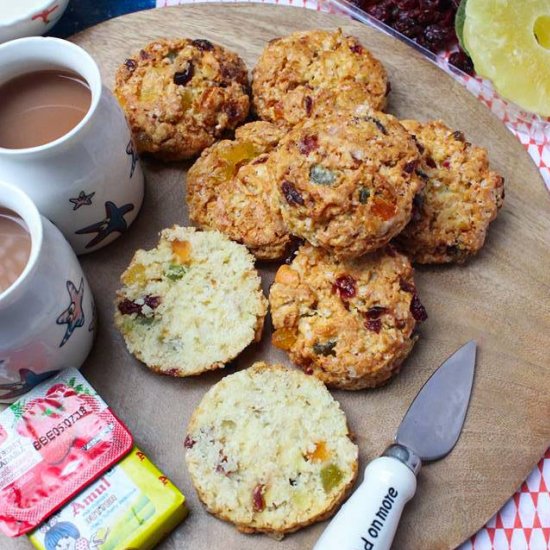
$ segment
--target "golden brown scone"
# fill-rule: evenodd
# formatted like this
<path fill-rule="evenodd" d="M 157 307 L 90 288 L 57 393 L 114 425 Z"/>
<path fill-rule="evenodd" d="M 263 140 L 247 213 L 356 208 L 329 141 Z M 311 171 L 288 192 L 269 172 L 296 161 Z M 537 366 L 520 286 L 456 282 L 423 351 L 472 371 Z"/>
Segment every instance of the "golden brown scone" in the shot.
<path fill-rule="evenodd" d="M 269 156 L 268 162 L 279 196 L 283 218 L 290 232 L 343 258 L 353 258 L 382 247 L 403 229 L 411 217 L 413 199 L 424 183 L 414 172 L 420 155 L 413 138 L 394 117 L 367 109 L 359 109 L 353 114 L 334 114 L 323 119 L 309 120 L 291 130 Z"/>
<path fill-rule="evenodd" d="M 173 161 L 190 158 L 197 155 L 227 131 L 232 130 L 247 117 L 249 109 L 248 80 L 247 69 L 243 61 L 237 54 L 206 40 L 177 39 L 173 40 L 158 40 L 150 43 L 127 60 L 118 70 L 116 76 L 115 93 L 127 117 L 140 153 L 149 153 L 163 160 Z"/>
<path fill-rule="evenodd" d="M 462 263 L 478 252 L 483 245 L 490 222 L 494 220 L 503 203 L 504 195 L 504 179 L 490 168 L 486 149 L 470 145 L 461 131 L 454 131 L 441 121 L 422 123 L 412 120 L 406 120 L 401 123 L 414 135 L 423 151 L 419 172 L 426 181 L 425 187 L 415 200 L 415 208 L 411 222 L 399 236 L 396 242 L 415 262 L 423 264 L 432 263 Z"/>
<path fill-rule="evenodd" d="M 278 537 L 329 517 L 346 496 L 356 477 L 358 465 L 358 448 L 351 440 L 345 416 L 339 405 L 320 381 L 297 370 L 278 365 L 256 363 L 252 367 L 225 377 L 207 392 L 192 416 L 185 441 L 187 466 L 194 486 L 201 500 L 212 514 L 235 524 L 240 531 L 269 533 Z"/>
<path fill-rule="evenodd" d="M 334 109 L 348 109 L 364 103 L 379 111 L 385 107 L 389 84 L 384 66 L 354 37 L 344 35 L 340 29 L 336 31 L 317 30 L 298 32 L 271 41 L 264 50 L 253 72 L 253 106 L 260 118 L 284 126 L 292 126 L 305 119 L 326 114 Z"/>
<path fill-rule="evenodd" d="M 413 269 L 407 257 L 398 253 L 390 246 L 355 260 L 339 261 L 322 250 L 305 244 L 298 252 L 291 265 L 282 265 L 278 271 L 269 298 L 274 330 L 272 341 L 275 346 L 287 351 L 292 361 L 305 371 L 318 377 L 330 387 L 353 390 L 379 386 L 396 374 L 416 341 L 415 330 L 417 323 L 427 318 L 426 312 L 419 300 L 413 278 Z"/>
<path fill-rule="evenodd" d="M 247 124 L 237 129 L 235 140 L 223 140 L 205 150 L 189 171 L 187 177 L 187 202 L 191 221 L 203 228 L 216 229 L 226 234 L 232 239 L 245 245 L 259 260 L 275 260 L 283 257 L 290 241 L 290 237 L 283 221 L 274 185 L 266 164 L 269 152 L 274 149 L 284 134 L 283 130 L 270 123 L 260 121 Z"/>
<path fill-rule="evenodd" d="M 267 301 L 262 293 L 260 277 L 254 268 L 254 260 L 245 247 L 231 241 L 224 235 L 216 231 L 199 231 L 191 227 L 174 226 L 162 231 L 158 245 L 152 250 L 138 250 L 121 277 L 122 286 L 116 296 L 115 325 L 121 331 L 129 351 L 154 371 L 178 377 L 196 375 L 206 371 L 223 367 L 253 341 L 259 341 L 267 308 Z"/>

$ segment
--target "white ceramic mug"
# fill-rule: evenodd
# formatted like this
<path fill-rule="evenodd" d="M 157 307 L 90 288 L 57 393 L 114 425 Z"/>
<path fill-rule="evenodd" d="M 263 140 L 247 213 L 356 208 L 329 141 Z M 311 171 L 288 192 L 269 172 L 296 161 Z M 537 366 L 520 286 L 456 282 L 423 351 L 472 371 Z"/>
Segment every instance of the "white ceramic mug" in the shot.
<path fill-rule="evenodd" d="M 0 402 L 11 402 L 41 381 L 61 369 L 71 366 L 79 368 L 92 348 L 95 330 L 95 308 L 92 293 L 74 252 L 59 230 L 39 213 L 33 202 L 24 192 L 12 185 L 0 181 L 0 206 L 10 209 L 21 217 L 29 230 L 31 238 L 31 253 L 25 269 L 14 283 L 0 294 Z"/>
<path fill-rule="evenodd" d="M 124 114 L 114 96 L 102 83 L 97 64 L 85 50 L 70 42 L 54 38 L 31 37 L 16 40 L 0 45 L 0 84 L 27 72 L 60 68 L 78 73 L 89 85 L 91 92 L 91 105 L 85 117 L 69 132 L 60 138 L 44 145 L 25 149 L 0 148 L 0 179 L 12 183 L 26 192 L 36 204 L 40 212 L 56 224 L 79 255 L 105 246 L 126 231 L 137 215 L 143 201 L 144 183 L 142 171 Z"/>
<path fill-rule="evenodd" d="M 40 35 L 44 34 L 52 28 L 62 16 L 68 4 L 69 0 L 36 0 L 33 2 L 20 2 L 20 0 L 3 0 L 1 3 L 0 16 L 0 43 L 26 36 Z"/>

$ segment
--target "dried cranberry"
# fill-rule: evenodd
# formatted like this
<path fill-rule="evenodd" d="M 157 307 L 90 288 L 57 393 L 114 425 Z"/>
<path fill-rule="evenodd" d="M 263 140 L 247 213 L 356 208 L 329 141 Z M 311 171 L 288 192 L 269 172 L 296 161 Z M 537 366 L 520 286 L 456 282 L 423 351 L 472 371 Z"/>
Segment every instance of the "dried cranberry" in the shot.
<path fill-rule="evenodd" d="M 195 440 L 188 434 L 185 439 L 184 442 L 184 447 L 187 449 L 191 449 L 196 444 L 196 440 Z"/>
<path fill-rule="evenodd" d="M 369 319 L 377 319 L 389 310 L 386 307 L 382 306 L 372 306 L 365 314 L 365 316 Z"/>
<path fill-rule="evenodd" d="M 266 486 L 262 484 L 258 484 L 253 490 L 252 496 L 253 506 L 253 510 L 256 512 L 262 512 L 265 508 L 265 500 L 263 495 L 265 487 Z"/>
<path fill-rule="evenodd" d="M 287 181 L 283 181 L 281 188 L 282 192 L 286 200 L 289 205 L 304 205 L 304 200 L 302 196 L 292 183 Z"/>
<path fill-rule="evenodd" d="M 241 71 L 239 67 L 233 64 L 228 64 L 221 67 L 220 71 L 225 83 L 229 84 L 238 77 Z"/>
<path fill-rule="evenodd" d="M 369 319 L 365 321 L 365 327 L 369 330 L 376 333 L 379 333 L 382 327 L 382 323 L 380 319 Z"/>
<path fill-rule="evenodd" d="M 416 168 L 417 162 L 418 161 L 411 161 L 407 163 L 406 163 L 403 169 L 406 173 L 410 174 L 413 173 Z"/>
<path fill-rule="evenodd" d="M 162 299 L 158 296 L 154 296 L 148 295 L 144 297 L 144 303 L 149 307 L 152 309 L 156 309 L 160 304 Z"/>
<path fill-rule="evenodd" d="M 426 310 L 420 301 L 418 294 L 414 293 L 413 296 L 410 307 L 410 310 L 413 316 L 416 321 L 421 322 L 425 321 L 428 317 Z"/>
<path fill-rule="evenodd" d="M 420 154 L 423 154 L 425 149 L 424 147 L 418 140 L 414 134 L 411 134 L 413 139 Z"/>
<path fill-rule="evenodd" d="M 175 72 L 173 80 L 176 85 L 184 86 L 192 79 L 194 72 L 194 67 L 191 62 L 187 61 L 186 66 L 182 68 L 182 70 Z"/>
<path fill-rule="evenodd" d="M 461 51 L 457 51 L 452 53 L 449 57 L 449 63 L 454 66 L 466 73 L 472 75 L 474 72 L 474 68 L 473 63 L 471 59 L 465 52 Z"/>
<path fill-rule="evenodd" d="M 379 4 L 377 5 L 369 6 L 366 10 L 368 14 L 377 19 L 383 22 L 389 22 L 391 17 L 391 12 L 388 6 L 383 4 Z"/>
<path fill-rule="evenodd" d="M 310 96 L 306 96 L 304 100 L 304 104 L 307 116 L 311 116 L 312 112 L 313 105 L 313 101 L 311 97 Z"/>
<path fill-rule="evenodd" d="M 118 304 L 118 308 L 121 314 L 125 315 L 129 315 L 135 313 L 141 314 L 142 306 L 128 299 L 124 299 L 123 301 Z"/>
<path fill-rule="evenodd" d="M 463 132 L 459 131 L 454 131 L 452 135 L 454 139 L 461 142 L 465 142 L 465 137 Z"/>
<path fill-rule="evenodd" d="M 318 135 L 306 135 L 300 140 L 298 144 L 298 148 L 301 154 L 307 155 L 308 154 L 319 147 L 318 139 Z"/>
<path fill-rule="evenodd" d="M 313 375 L 314 369 L 310 367 L 306 367 L 304 370 L 304 373 L 307 375 Z"/>
<path fill-rule="evenodd" d="M 442 162 L 442 166 L 448 169 L 449 167 L 450 169 L 450 162 L 447 158 L 446 160 Z"/>
<path fill-rule="evenodd" d="M 149 55 L 144 49 L 140 50 L 140 57 L 142 60 L 146 60 L 149 59 Z"/>
<path fill-rule="evenodd" d="M 428 156 L 427 156 L 425 160 L 426 164 L 431 168 L 436 168 L 437 166 L 435 162 L 432 157 Z"/>
<path fill-rule="evenodd" d="M 335 281 L 332 286 L 332 293 L 338 293 L 342 300 L 347 300 L 353 298 L 356 294 L 357 290 L 356 285 L 356 280 L 350 275 L 340 275 Z"/>
<path fill-rule="evenodd" d="M 361 44 L 357 43 L 354 44 L 350 46 L 350 50 L 354 53 L 358 54 L 359 55 L 363 53 L 364 51 L 364 49 Z"/>
<path fill-rule="evenodd" d="M 412 283 L 402 278 L 400 278 L 400 289 L 406 292 L 413 293 L 417 292 L 414 283 Z"/>
<path fill-rule="evenodd" d="M 130 59 L 126 59 L 125 63 L 124 63 L 128 70 L 132 72 L 134 71 L 137 66 L 136 60 L 128 58 Z"/>
<path fill-rule="evenodd" d="M 444 28 L 439 24 L 432 24 L 428 25 L 424 31 L 424 38 L 428 47 L 433 50 L 438 50 L 444 47 L 445 43 L 448 39 L 449 35 L 449 30 Z"/>
<path fill-rule="evenodd" d="M 210 51 L 214 49 L 214 48 L 213 44 L 209 41 L 205 39 L 196 39 L 191 42 L 193 46 L 202 51 Z"/>

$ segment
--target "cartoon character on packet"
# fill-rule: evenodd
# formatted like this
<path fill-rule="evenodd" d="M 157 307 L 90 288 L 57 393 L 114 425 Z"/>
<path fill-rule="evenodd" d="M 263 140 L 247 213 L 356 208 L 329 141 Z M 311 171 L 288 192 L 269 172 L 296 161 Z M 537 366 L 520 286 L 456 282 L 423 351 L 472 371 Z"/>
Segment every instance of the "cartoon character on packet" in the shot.
<path fill-rule="evenodd" d="M 46 550 L 92 550 L 100 547 L 106 539 L 108 532 L 104 533 L 101 539 L 97 538 L 97 533 L 92 537 L 92 541 L 80 536 L 80 532 L 76 526 L 69 522 L 59 522 L 49 528 L 45 535 L 44 542 Z"/>

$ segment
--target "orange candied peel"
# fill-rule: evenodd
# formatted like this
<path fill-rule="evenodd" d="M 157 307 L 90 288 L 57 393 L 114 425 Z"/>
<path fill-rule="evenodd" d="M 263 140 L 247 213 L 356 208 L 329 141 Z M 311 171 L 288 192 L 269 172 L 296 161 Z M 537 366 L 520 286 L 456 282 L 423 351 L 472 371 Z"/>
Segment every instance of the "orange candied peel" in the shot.
<path fill-rule="evenodd" d="M 372 213 L 380 217 L 385 221 L 390 219 L 395 216 L 396 212 L 396 205 L 387 201 L 387 200 L 377 197 L 376 196 L 373 200 L 372 210 L 371 208 Z"/>
<path fill-rule="evenodd" d="M 323 462 L 329 459 L 331 455 L 330 451 L 327 448 L 325 441 L 316 442 L 314 451 L 307 453 L 307 457 L 309 461 L 316 462 Z"/>
<path fill-rule="evenodd" d="M 182 241 L 176 240 L 171 243 L 172 251 L 179 263 L 184 264 L 189 262 L 191 258 L 191 245 L 189 241 Z"/>
<path fill-rule="evenodd" d="M 223 169 L 218 172 L 218 177 L 222 180 L 227 180 L 233 177 L 236 173 L 238 165 L 246 161 L 250 161 L 256 157 L 261 153 L 251 142 L 234 142 L 228 150 L 220 152 L 220 158 L 224 163 Z"/>
<path fill-rule="evenodd" d="M 297 339 L 297 335 L 293 330 L 286 328 L 280 328 L 275 331 L 272 335 L 272 344 L 276 347 L 280 349 L 288 351 L 292 348 Z"/>
<path fill-rule="evenodd" d="M 288 285 L 293 285 L 298 284 L 299 280 L 299 275 L 289 265 L 283 264 L 278 270 L 275 276 L 275 282 Z"/>

